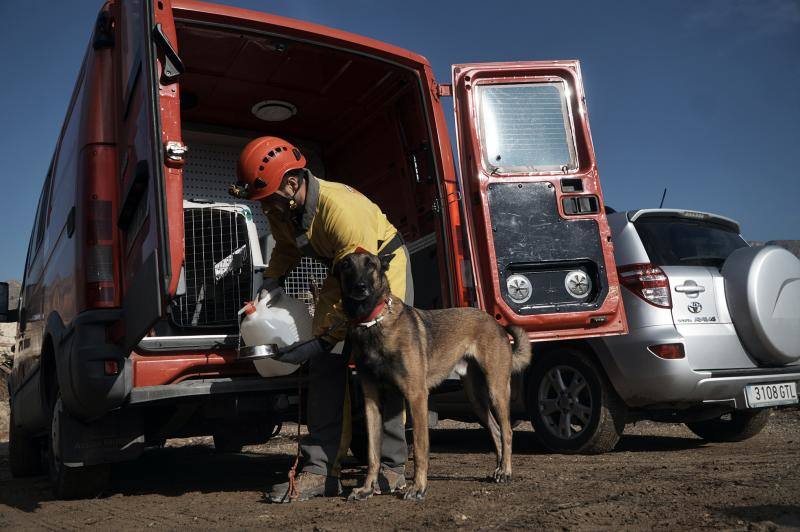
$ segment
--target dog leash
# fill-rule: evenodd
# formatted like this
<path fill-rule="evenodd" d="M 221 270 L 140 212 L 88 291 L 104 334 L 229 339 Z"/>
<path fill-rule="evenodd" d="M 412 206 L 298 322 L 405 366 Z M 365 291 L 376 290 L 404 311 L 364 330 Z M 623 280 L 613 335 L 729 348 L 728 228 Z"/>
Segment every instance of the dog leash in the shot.
<path fill-rule="evenodd" d="M 297 421 L 296 442 L 296 452 L 293 464 L 288 473 L 289 488 L 286 495 L 284 497 L 284 501 L 287 495 L 290 501 L 296 500 L 299 496 L 296 484 L 296 473 L 299 463 L 301 455 L 301 447 L 300 442 L 301 434 L 302 396 L 302 388 L 301 379 L 297 379 L 298 393 Z"/>
<path fill-rule="evenodd" d="M 289 488 L 281 501 L 285 501 L 288 496 L 290 502 L 299 498 L 299 494 L 296 483 L 297 471 L 302 453 L 300 440 L 301 440 L 302 404 L 302 380 L 298 378 L 297 385 L 298 398 L 297 415 L 296 448 L 295 458 L 292 465 L 288 473 Z M 321 336 L 327 335 L 349 322 L 344 320 L 327 327 Z"/>
<path fill-rule="evenodd" d="M 302 388 L 301 379 L 298 379 L 298 398 L 297 417 L 296 450 L 295 457 L 292 465 L 288 473 L 288 477 L 289 487 L 282 501 L 288 497 L 290 502 L 299 498 L 299 494 L 296 483 L 297 471 L 302 453 L 300 441 L 301 437 L 302 403 Z M 384 320 L 386 316 L 385 314 L 366 322 L 357 322 L 354 320 L 343 320 L 329 326 L 320 336 L 328 335 L 343 326 L 349 324 L 369 328 Z M 377 307 L 369 317 L 376 314 L 380 314 L 386 307 L 390 313 L 393 301 L 390 294 L 383 304 Z"/>

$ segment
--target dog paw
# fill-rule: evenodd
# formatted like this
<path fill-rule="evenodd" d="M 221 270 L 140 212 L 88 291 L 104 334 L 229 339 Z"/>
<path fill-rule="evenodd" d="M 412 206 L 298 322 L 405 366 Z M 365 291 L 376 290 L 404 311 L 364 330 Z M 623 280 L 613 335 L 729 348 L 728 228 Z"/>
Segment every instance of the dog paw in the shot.
<path fill-rule="evenodd" d="M 511 473 L 503 471 L 501 468 L 497 468 L 494 472 L 492 477 L 495 483 L 503 483 L 511 481 Z"/>
<path fill-rule="evenodd" d="M 369 498 L 374 494 L 374 490 L 370 488 L 362 487 L 360 488 L 355 488 L 349 495 L 347 500 L 350 502 L 357 501 L 365 500 Z"/>
<path fill-rule="evenodd" d="M 422 500 L 424 499 L 427 488 L 419 488 L 414 484 L 410 485 L 403 494 L 403 500 Z"/>

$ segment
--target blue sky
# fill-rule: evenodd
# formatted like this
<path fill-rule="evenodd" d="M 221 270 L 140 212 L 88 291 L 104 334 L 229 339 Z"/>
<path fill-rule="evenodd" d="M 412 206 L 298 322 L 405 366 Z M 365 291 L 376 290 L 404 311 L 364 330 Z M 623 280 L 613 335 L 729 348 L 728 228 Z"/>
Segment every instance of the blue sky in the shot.
<path fill-rule="evenodd" d="M 713 211 L 739 220 L 748 240 L 800 239 L 800 97 L 800 2 L 796 0 L 576 1 L 398 1 L 394 2 L 225 0 L 229 4 L 307 20 L 373 37 L 426 55 L 440 81 L 448 80 L 450 64 L 462 62 L 577 58 L 581 60 L 594 142 L 607 204 L 619 209 L 657 206 L 664 186 L 668 188 L 665 206 Z M 15 2 L 0 0 L 0 64 L 4 68 L 0 88 L 0 250 L 0 279 L 20 278 L 36 202 L 101 0 Z"/>

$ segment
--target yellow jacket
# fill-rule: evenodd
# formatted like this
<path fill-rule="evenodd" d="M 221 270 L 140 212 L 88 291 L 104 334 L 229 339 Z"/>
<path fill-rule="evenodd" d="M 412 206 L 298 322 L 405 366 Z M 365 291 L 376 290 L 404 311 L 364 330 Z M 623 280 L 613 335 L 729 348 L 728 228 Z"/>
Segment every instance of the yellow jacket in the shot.
<path fill-rule="evenodd" d="M 308 173 L 307 188 L 303 212 L 294 221 L 285 215 L 274 210 L 266 213 L 275 242 L 265 274 L 266 277 L 278 278 L 287 274 L 304 255 L 320 260 L 332 268 L 340 260 L 360 247 L 376 255 L 398 232 L 377 205 L 356 190 L 344 184 L 322 180 Z M 346 334 L 346 327 L 340 327 L 326 334 L 327 328 L 347 319 L 341 307 L 341 297 L 338 281 L 329 274 L 323 285 L 316 308 L 313 323 L 313 334 L 334 341 L 342 340 Z M 387 273 L 391 290 L 394 295 L 401 298 L 405 296 L 407 259 L 403 251 L 397 251 Z"/>

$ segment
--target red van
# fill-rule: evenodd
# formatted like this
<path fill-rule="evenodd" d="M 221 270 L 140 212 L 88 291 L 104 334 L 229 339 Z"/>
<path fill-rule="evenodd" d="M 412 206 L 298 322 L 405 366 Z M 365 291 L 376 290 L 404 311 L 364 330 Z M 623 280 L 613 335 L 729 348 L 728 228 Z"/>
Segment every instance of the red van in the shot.
<path fill-rule="evenodd" d="M 261 379 L 250 362 L 237 360 L 237 310 L 252 297 L 272 244 L 264 214 L 227 196 L 239 151 L 253 137 L 272 133 L 300 145 L 316 175 L 349 184 L 373 199 L 401 232 L 411 251 L 417 307 L 477 306 L 503 322 L 525 326 L 532 341 L 555 341 L 625 333 L 626 326 L 590 132 L 579 63 L 575 60 L 454 65 L 451 84 L 437 82 L 425 57 L 369 38 L 295 20 L 192 0 L 112 0 L 101 8 L 40 198 L 26 263 L 11 391 L 10 462 L 14 475 L 34 474 L 46 463 L 60 497 L 95 493 L 108 477 L 108 463 L 132 458 L 171 437 L 212 434 L 219 449 L 236 450 L 246 443 L 266 441 L 297 407 L 297 376 Z M 312 304 L 314 290 L 328 273 L 323 265 L 305 259 L 287 280 L 287 292 Z M 443 107 L 454 104 L 459 152 L 453 155 Z"/>

